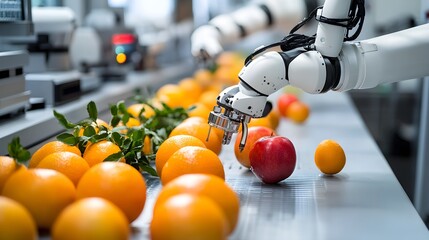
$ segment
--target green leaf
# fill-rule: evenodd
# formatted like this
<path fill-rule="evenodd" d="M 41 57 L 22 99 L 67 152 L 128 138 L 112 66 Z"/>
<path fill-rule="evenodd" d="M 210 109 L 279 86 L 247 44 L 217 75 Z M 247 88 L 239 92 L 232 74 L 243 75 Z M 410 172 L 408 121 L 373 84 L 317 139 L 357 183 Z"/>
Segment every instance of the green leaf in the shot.
<path fill-rule="evenodd" d="M 74 136 L 73 134 L 67 133 L 62 133 L 56 137 L 57 139 L 58 140 L 66 144 L 73 146 L 77 145 L 78 141 L 79 143 L 79 138 Z"/>
<path fill-rule="evenodd" d="M 122 137 L 120 136 L 122 135 L 117 132 L 112 132 L 111 137 L 111 138 L 115 144 L 118 144 L 116 145 L 121 146 L 123 141 Z"/>
<path fill-rule="evenodd" d="M 65 116 L 61 114 L 54 110 L 53 109 L 53 113 L 55 117 L 61 125 L 65 127 L 67 129 L 73 129 L 76 125 L 67 120 Z"/>
<path fill-rule="evenodd" d="M 98 117 L 98 113 L 97 108 L 95 102 L 91 101 L 90 101 L 87 106 L 87 109 L 90 119 L 94 121 L 94 122 L 96 121 Z"/>
<path fill-rule="evenodd" d="M 113 116 L 119 115 L 118 114 L 118 109 L 117 105 L 113 105 L 113 103 L 110 107 L 110 111 Z"/>
<path fill-rule="evenodd" d="M 64 133 L 57 136 L 57 140 L 58 140 L 66 144 L 73 146 L 77 145 L 77 144 L 79 141 L 79 137 L 75 137 L 74 135 L 68 133 Z"/>
<path fill-rule="evenodd" d="M 124 125 L 126 125 L 126 123 L 128 123 L 130 117 L 129 114 L 123 114 L 122 119 L 121 120 Z"/>
<path fill-rule="evenodd" d="M 85 119 L 84 119 L 78 122 L 77 125 L 82 126 L 92 126 L 94 122 L 92 119 L 87 118 Z"/>
<path fill-rule="evenodd" d="M 14 137 L 10 143 L 8 145 L 8 152 L 9 156 L 15 159 L 20 163 L 26 162 L 26 161 L 30 159 L 31 155 L 29 151 L 28 151 L 21 145 L 19 137 Z"/>
<path fill-rule="evenodd" d="M 158 175 L 155 169 L 149 165 L 143 164 L 144 163 L 139 163 L 139 167 L 146 172 L 153 176 L 158 176 Z"/>
<path fill-rule="evenodd" d="M 144 129 L 141 129 L 134 131 L 131 136 L 131 139 L 136 142 L 143 142 L 144 136 Z"/>
<path fill-rule="evenodd" d="M 104 140 L 106 140 L 108 137 L 110 135 L 106 132 L 105 133 L 97 134 L 92 136 L 90 139 L 91 142 L 94 143 Z"/>
<path fill-rule="evenodd" d="M 136 157 L 136 156 L 134 152 L 128 152 L 124 157 L 126 161 L 126 163 L 130 164 L 134 162 L 137 162 L 135 161 Z"/>
<path fill-rule="evenodd" d="M 122 145 L 122 149 L 127 150 L 129 149 L 132 143 L 132 140 L 128 138 L 124 140 Z"/>
<path fill-rule="evenodd" d="M 120 152 L 109 155 L 108 157 L 103 160 L 104 161 L 118 161 L 123 157 L 125 156 L 123 154 L 121 150 Z"/>
<path fill-rule="evenodd" d="M 90 137 L 96 134 L 96 132 L 94 128 L 95 127 L 90 126 L 86 126 L 88 127 L 85 127 L 85 129 L 83 133 L 84 136 L 89 137 Z"/>
<path fill-rule="evenodd" d="M 111 120 L 110 126 L 111 125 L 112 127 L 116 127 L 119 123 L 121 120 L 121 118 L 119 116 L 115 115 Z"/>
<path fill-rule="evenodd" d="M 122 101 L 121 100 L 118 104 L 118 108 L 120 113 L 123 114 L 128 114 L 127 109 L 127 107 L 126 107 L 124 102 Z"/>

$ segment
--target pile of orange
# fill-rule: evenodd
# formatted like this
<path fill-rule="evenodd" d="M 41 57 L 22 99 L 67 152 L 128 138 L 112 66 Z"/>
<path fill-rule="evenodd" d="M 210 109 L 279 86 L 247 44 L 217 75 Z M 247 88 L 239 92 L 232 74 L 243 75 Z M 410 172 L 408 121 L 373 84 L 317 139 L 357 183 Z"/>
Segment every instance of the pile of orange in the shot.
<path fill-rule="evenodd" d="M 71 238 L 86 239 L 99 239 L 96 237 L 105 236 L 101 239 L 127 239 L 130 235 L 130 225 L 141 213 L 144 207 L 146 199 L 146 185 L 145 180 L 141 173 L 130 165 L 122 162 L 102 162 L 110 154 L 120 151 L 119 147 L 111 142 L 103 141 L 89 144 L 83 154 L 77 148 L 58 141 L 51 141 L 40 147 L 32 156 L 28 164 L 28 168 L 9 157 L 0 157 L 0 211 L 5 213 L 7 223 L 0 222 L 0 239 L 37 239 L 37 229 L 50 230 L 54 239 L 67 239 Z"/>
<path fill-rule="evenodd" d="M 223 179 L 217 176 L 209 174 L 185 174 L 171 181 L 163 187 L 156 200 L 153 212 L 153 216 L 150 227 L 151 239 L 155 240 L 174 239 L 226 239 L 234 230 L 237 225 L 240 205 L 239 199 L 236 193 L 225 183 Z"/>
<path fill-rule="evenodd" d="M 295 123 L 300 124 L 304 123 L 306 121 L 310 114 L 310 107 L 305 103 L 298 98 L 295 94 L 289 93 L 282 93 L 277 100 L 277 108 L 281 116 L 291 120 L 291 121 Z"/>

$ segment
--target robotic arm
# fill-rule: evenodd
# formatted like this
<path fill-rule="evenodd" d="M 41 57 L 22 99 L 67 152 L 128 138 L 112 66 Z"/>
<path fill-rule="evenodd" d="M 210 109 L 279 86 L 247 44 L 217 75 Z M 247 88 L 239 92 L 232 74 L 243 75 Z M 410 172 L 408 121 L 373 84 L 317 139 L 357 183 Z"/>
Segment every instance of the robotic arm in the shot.
<path fill-rule="evenodd" d="M 215 17 L 210 21 L 208 25 L 203 25 L 195 30 L 191 37 L 191 49 L 193 56 L 200 60 L 207 61 L 205 60 L 214 59 L 217 55 L 223 51 L 223 45 L 226 44 L 236 42 L 246 36 L 269 27 L 278 26 L 283 29 L 291 29 L 297 23 L 308 15 L 307 9 L 311 10 L 318 6 L 318 0 L 267 0 L 259 5 L 255 4 L 242 8 L 230 14 L 226 14 Z"/>
<path fill-rule="evenodd" d="M 233 134 L 237 132 L 241 124 L 243 133 L 240 148 L 244 148 L 247 136 L 247 124 L 251 118 L 259 118 L 267 115 L 272 108 L 271 103 L 267 102 L 267 97 L 288 84 L 295 86 L 313 94 L 323 93 L 330 90 L 337 91 L 344 91 L 355 89 L 371 88 L 383 83 L 388 83 L 425 76 L 429 76 L 429 68 L 427 61 L 429 54 L 429 24 L 423 25 L 402 31 L 358 42 L 342 42 L 350 37 L 344 35 L 350 30 L 345 21 L 354 21 L 361 27 L 363 22 L 363 18 L 358 21 L 347 17 L 351 15 L 362 15 L 363 0 L 326 0 L 323 8 L 319 8 L 315 14 L 319 23 L 316 36 L 304 38 L 305 45 L 295 47 L 295 42 L 303 36 L 286 37 L 285 45 L 279 44 L 284 52 L 269 51 L 265 52 L 271 46 L 259 48 L 246 59 L 245 65 L 239 74 L 240 84 L 230 87 L 221 92 L 217 99 L 218 104 L 209 115 L 208 121 L 210 125 L 224 130 L 223 144 L 228 144 Z M 360 10 L 356 11 L 351 10 L 356 3 Z"/>

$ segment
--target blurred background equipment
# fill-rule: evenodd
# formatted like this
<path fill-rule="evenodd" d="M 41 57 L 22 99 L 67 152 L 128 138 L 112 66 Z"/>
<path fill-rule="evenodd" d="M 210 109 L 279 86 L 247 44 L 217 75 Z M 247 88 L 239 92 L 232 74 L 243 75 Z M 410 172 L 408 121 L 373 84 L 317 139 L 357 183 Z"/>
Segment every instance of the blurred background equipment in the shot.
<path fill-rule="evenodd" d="M 36 40 L 27 44 L 27 48 L 30 54 L 29 64 L 25 67 L 26 77 L 26 88 L 31 91 L 31 97 L 44 99 L 47 105 L 53 106 L 74 100 L 79 97 L 81 93 L 80 82 L 80 73 L 74 69 L 71 63 L 69 53 L 69 48 L 75 27 L 75 20 L 73 11 L 69 8 L 65 7 L 33 7 L 32 11 Z"/>
<path fill-rule="evenodd" d="M 9 0 L 9 1 L 0 1 L 0 87 L 0 116 L 7 116 L 11 114 L 22 112 L 28 107 L 28 102 L 30 93 L 25 88 L 25 82 L 23 69 L 28 61 L 28 54 L 25 50 L 20 50 L 8 43 L 15 38 L 25 38 L 29 36 L 33 33 L 33 28 L 31 14 L 31 2 L 28 0 Z"/>

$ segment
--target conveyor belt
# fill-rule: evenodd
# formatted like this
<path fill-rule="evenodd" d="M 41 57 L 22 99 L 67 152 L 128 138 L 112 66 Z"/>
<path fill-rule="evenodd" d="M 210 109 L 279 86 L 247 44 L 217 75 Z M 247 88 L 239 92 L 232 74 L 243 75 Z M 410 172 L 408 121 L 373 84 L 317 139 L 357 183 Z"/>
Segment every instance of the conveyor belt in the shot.
<path fill-rule="evenodd" d="M 332 93 L 317 96 L 303 95 L 302 99 L 310 105 L 312 112 L 308 122 L 300 126 L 284 120 L 279 125 L 278 134 L 290 138 L 295 145 L 298 159 L 297 168 L 291 177 L 276 185 L 267 185 L 260 182 L 249 170 L 245 169 L 235 160 L 232 144 L 224 147 L 220 156 L 224 164 L 227 183 L 240 195 L 241 209 L 238 227 L 229 240 L 261 240 L 306 239 L 310 240 L 321 239 L 360 239 L 429 239 L 429 232 L 409 200 L 365 126 L 350 100 L 347 94 Z M 336 139 L 343 147 L 347 156 L 347 165 L 339 175 L 330 177 L 320 174 L 313 162 L 313 154 L 318 143 L 327 138 Z M 154 201 L 161 187 L 158 179 L 148 179 L 148 200 L 142 216 L 134 222 L 136 232 L 133 239 L 149 239 L 149 225 Z"/>

